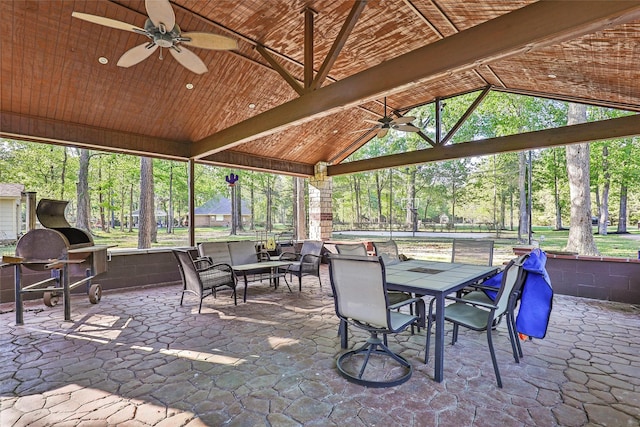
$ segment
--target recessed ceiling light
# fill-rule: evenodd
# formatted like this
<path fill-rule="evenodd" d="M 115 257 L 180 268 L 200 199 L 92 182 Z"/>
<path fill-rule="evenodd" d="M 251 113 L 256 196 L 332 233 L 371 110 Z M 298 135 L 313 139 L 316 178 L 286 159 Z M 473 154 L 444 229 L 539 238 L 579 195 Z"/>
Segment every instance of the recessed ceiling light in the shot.
<path fill-rule="evenodd" d="M 339 131 L 334 129 L 333 132 L 333 134 L 337 134 L 338 132 Z"/>
<path fill-rule="evenodd" d="M 99 63 L 104 65 L 108 63 L 108 59 L 105 57 L 99 57 L 98 60 Z"/>
<path fill-rule="evenodd" d="M 548 78 L 554 79 L 558 77 L 554 74 L 548 74 Z"/>
<path fill-rule="evenodd" d="M 188 90 L 192 90 L 194 87 L 195 86 L 191 83 L 187 83 L 186 86 L 186 87 Z"/>
<path fill-rule="evenodd" d="M 248 105 L 249 109 L 255 109 L 256 105 L 257 104 L 251 103 Z"/>

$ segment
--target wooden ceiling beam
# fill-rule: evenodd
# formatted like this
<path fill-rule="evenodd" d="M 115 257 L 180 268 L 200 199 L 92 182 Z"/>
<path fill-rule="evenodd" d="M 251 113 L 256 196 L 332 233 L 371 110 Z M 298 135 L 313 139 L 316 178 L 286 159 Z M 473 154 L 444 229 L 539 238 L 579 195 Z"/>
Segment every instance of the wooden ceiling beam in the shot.
<path fill-rule="evenodd" d="M 489 93 L 491 89 L 491 86 L 487 86 L 478 96 L 469 107 L 456 123 L 449 131 L 443 139 L 441 144 L 447 144 L 450 140 L 457 132 L 467 120 Z"/>
<path fill-rule="evenodd" d="M 311 86 L 314 76 L 314 17 L 317 12 L 309 7 L 304 8 L 304 83 L 304 87 L 307 91 Z"/>
<path fill-rule="evenodd" d="M 0 114 L 0 136 L 5 138 L 52 144 L 64 146 L 81 147 L 90 149 L 142 156 L 148 156 L 179 160 L 185 160 L 189 158 L 190 150 L 190 142 L 178 142 L 136 134 L 41 118 L 3 111 Z"/>
<path fill-rule="evenodd" d="M 363 10 L 367 3 L 367 0 L 361 0 L 355 2 L 349 14 L 333 44 L 312 83 L 310 89 L 314 90 L 321 87 L 338 57 L 348 38 L 356 24 Z"/>
<path fill-rule="evenodd" d="M 327 175 L 332 176 L 432 162 L 500 153 L 557 146 L 616 138 L 624 138 L 640 135 L 640 115 L 630 115 L 625 117 L 593 122 L 519 134 L 454 144 L 409 152 L 328 166 Z"/>
<path fill-rule="evenodd" d="M 446 38 L 387 61 L 330 85 L 318 89 L 195 142 L 192 147 L 191 157 L 201 158 L 246 142 L 282 131 L 288 128 L 355 106 L 360 103 L 384 95 L 402 91 L 421 82 L 432 81 L 446 75 L 469 70 L 493 61 L 584 35 L 612 25 L 617 25 L 640 18 L 640 1 L 604 1 L 561 2 L 543 1 L 534 3 Z"/>
<path fill-rule="evenodd" d="M 278 72 L 281 76 L 299 95 L 303 95 L 305 92 L 305 90 L 292 75 L 285 70 L 275 59 L 264 47 L 260 45 L 256 45 L 255 49 L 259 52 L 264 59 L 266 59 L 273 69 Z"/>
<path fill-rule="evenodd" d="M 232 168 L 249 169 L 278 174 L 302 177 L 314 176 L 314 166 L 312 165 L 286 161 L 282 160 L 251 155 L 245 153 L 232 151 L 228 150 L 199 159 L 197 163 L 202 163 Z"/>

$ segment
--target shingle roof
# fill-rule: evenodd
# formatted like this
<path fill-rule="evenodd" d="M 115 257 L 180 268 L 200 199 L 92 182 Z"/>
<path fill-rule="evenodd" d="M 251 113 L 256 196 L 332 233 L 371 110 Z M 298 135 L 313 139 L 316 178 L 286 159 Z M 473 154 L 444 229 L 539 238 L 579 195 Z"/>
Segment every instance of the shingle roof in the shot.
<path fill-rule="evenodd" d="M 0 197 L 13 197 L 17 198 L 21 197 L 21 194 L 24 190 L 24 184 L 8 183 L 0 183 Z"/>
<path fill-rule="evenodd" d="M 195 208 L 195 215 L 227 215 L 231 214 L 231 203 L 229 199 L 224 197 L 214 197 L 208 201 L 203 205 Z M 251 215 L 251 210 L 246 201 L 242 200 L 241 203 L 242 215 Z"/>

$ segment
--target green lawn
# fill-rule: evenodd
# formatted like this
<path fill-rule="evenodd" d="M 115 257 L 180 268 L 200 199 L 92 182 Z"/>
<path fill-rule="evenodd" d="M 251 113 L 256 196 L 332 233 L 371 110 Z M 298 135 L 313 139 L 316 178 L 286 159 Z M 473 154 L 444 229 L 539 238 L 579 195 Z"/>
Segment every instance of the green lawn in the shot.
<path fill-rule="evenodd" d="M 403 253 L 420 257 L 425 256 L 433 258 L 446 260 L 450 255 L 452 238 L 436 236 L 426 238 L 394 237 Z M 629 234 L 609 234 L 605 236 L 595 235 L 596 243 L 601 255 L 637 258 L 640 247 L 640 230 L 632 229 Z M 196 241 L 235 240 L 264 240 L 264 232 L 259 234 L 249 230 L 241 232 L 235 236 L 231 236 L 228 228 L 220 227 L 196 228 Z M 542 249 L 558 251 L 564 250 L 568 236 L 568 230 L 555 231 L 548 227 L 534 227 L 533 240 L 537 242 Z M 115 245 L 119 248 L 137 248 L 137 229 L 131 233 L 112 230 L 108 233 L 94 229 L 94 244 Z M 496 260 L 507 259 L 513 255 L 512 247 L 517 246 L 517 232 L 502 230 L 497 237 L 494 233 L 489 239 L 495 240 Z M 167 234 L 165 229 L 158 230 L 158 242 L 153 244 L 154 247 L 179 247 L 188 245 L 188 230 L 184 228 L 176 228 L 173 234 Z M 335 238 L 341 240 L 380 240 L 385 238 L 378 235 L 360 236 L 336 235 Z M 5 254 L 14 253 L 16 246 L 5 246 L 2 250 Z M 610 233 L 615 232 L 615 228 L 611 227 Z M 283 231 L 280 227 L 275 233 Z"/>

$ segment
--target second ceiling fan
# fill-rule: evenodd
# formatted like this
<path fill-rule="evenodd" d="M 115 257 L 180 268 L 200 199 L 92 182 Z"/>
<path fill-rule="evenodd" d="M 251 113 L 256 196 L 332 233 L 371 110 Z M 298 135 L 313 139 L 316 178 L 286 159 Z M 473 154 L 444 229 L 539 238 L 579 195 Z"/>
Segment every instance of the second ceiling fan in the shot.
<path fill-rule="evenodd" d="M 364 119 L 364 121 L 375 125 L 366 131 L 372 131 L 378 129 L 376 136 L 380 138 L 386 136 L 390 128 L 391 129 L 407 132 L 420 132 L 419 128 L 410 123 L 417 118 L 412 116 L 406 116 L 394 118 L 387 115 L 387 100 L 385 96 L 384 101 L 384 116 L 377 120 Z"/>
<path fill-rule="evenodd" d="M 190 32 L 182 33 L 175 21 L 175 14 L 168 0 L 145 0 L 145 6 L 148 16 L 143 28 L 120 21 L 104 17 L 78 12 L 72 12 L 73 17 L 112 28 L 134 32 L 146 36 L 150 41 L 137 46 L 124 53 L 117 62 L 118 66 L 127 68 L 139 63 L 148 57 L 159 48 L 167 48 L 172 56 L 184 67 L 197 74 L 201 74 L 208 71 L 207 67 L 201 59 L 194 53 L 187 49 L 184 45 L 211 50 L 226 50 L 237 49 L 237 42 L 233 39 L 216 34 L 201 32 Z"/>

